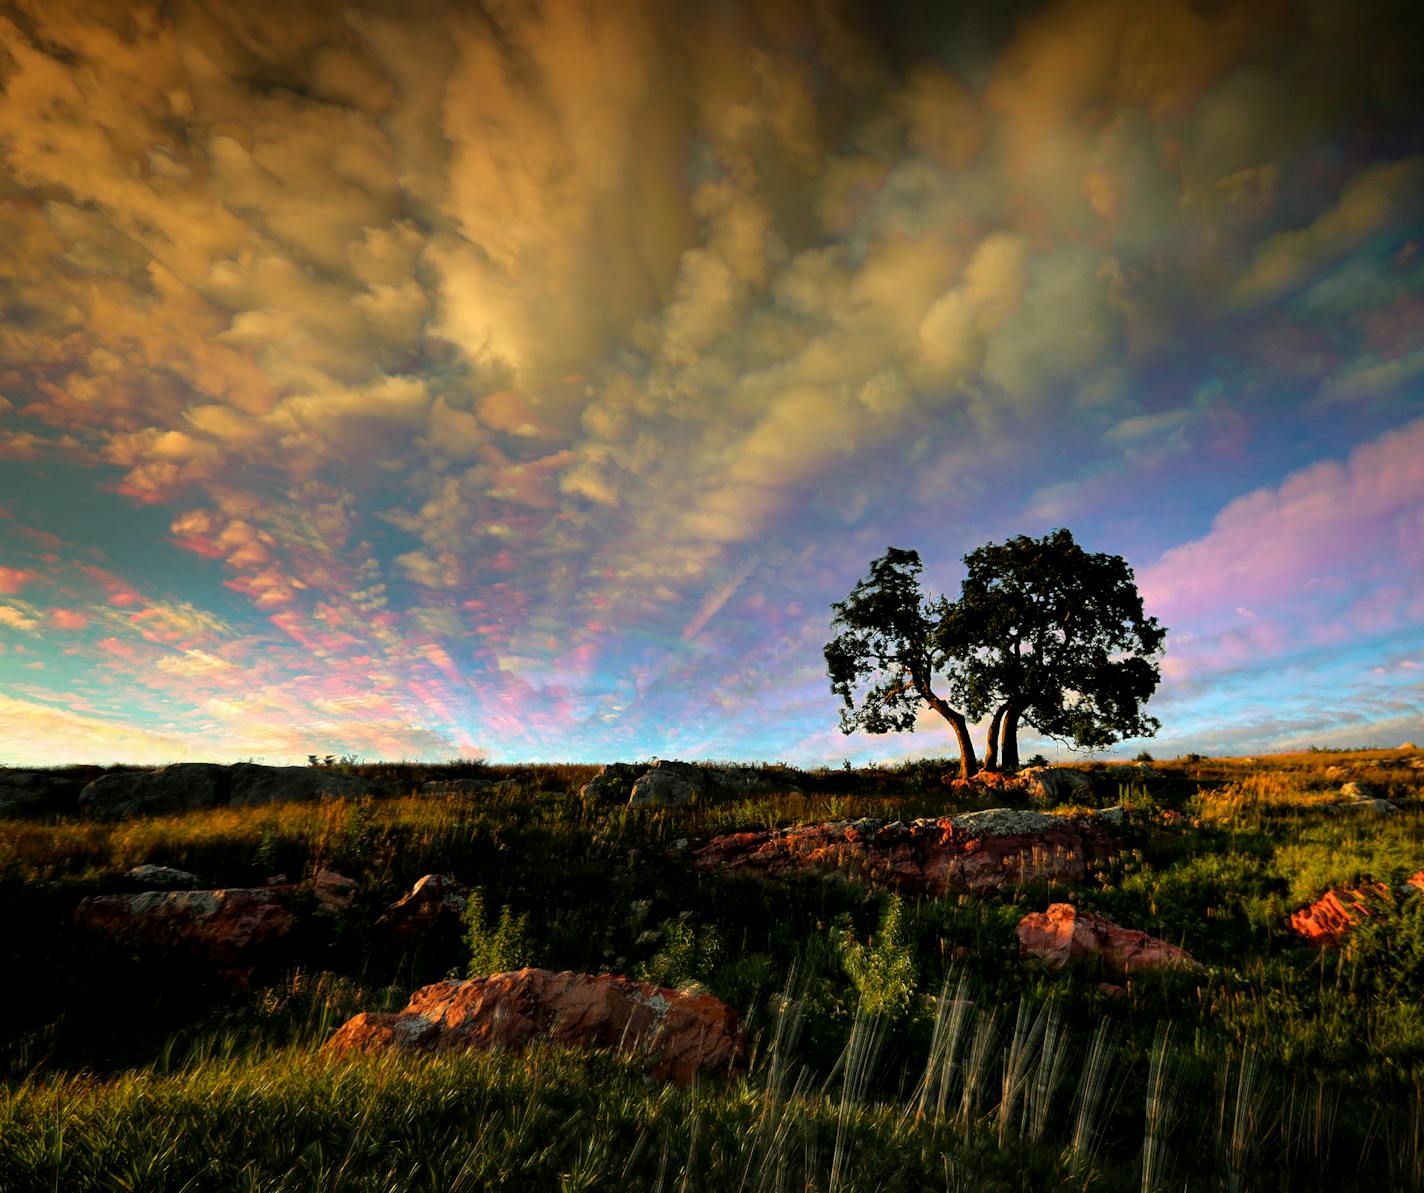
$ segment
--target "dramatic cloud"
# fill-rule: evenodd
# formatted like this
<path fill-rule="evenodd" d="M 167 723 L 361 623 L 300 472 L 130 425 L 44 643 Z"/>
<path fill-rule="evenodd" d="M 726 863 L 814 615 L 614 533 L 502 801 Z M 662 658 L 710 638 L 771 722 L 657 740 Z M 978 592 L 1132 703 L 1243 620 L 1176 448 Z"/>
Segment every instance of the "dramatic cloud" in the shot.
<path fill-rule="evenodd" d="M 1292 649 L 1365 649 L 1418 625 L 1420 338 L 1424 333 L 1424 161 L 1415 31 L 1368 3 L 1190 5 L 1071 0 L 975 12 L 932 5 L 578 3 L 386 6 L 20 3 L 0 11 L 0 655 L 10 739 L 58 758 L 107 717 L 134 750 L 301 758 L 310 752 L 584 757 L 673 752 L 830 757 L 819 736 L 834 717 L 819 661 L 827 610 L 888 542 L 917 546 L 946 587 L 962 552 L 989 538 L 1069 522 L 1086 542 L 1154 563 L 1143 583 L 1174 634 L 1168 669 L 1180 685 Z"/>

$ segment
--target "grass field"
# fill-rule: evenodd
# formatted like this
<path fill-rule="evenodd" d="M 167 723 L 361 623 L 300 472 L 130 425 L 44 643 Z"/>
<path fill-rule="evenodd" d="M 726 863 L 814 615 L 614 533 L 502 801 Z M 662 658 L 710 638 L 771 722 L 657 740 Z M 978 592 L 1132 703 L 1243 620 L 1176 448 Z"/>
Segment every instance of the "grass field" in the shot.
<path fill-rule="evenodd" d="M 864 816 L 906 818 L 957 810 L 936 780 L 945 763 L 797 776 L 800 793 L 657 810 L 585 805 L 577 792 L 595 768 L 557 765 L 482 769 L 513 786 L 461 797 L 399 796 L 103 822 L 61 818 L 0 821 L 0 917 L 7 979 L 0 988 L 0 1189 L 835 1189 L 1411 1189 L 1424 1187 L 1424 899 L 1390 900 L 1336 952 L 1306 946 L 1288 928 L 1289 913 L 1333 886 L 1402 879 L 1424 867 L 1424 774 L 1393 751 L 1157 762 L 1158 776 L 1117 792 L 1133 812 L 1122 846 L 1078 889 L 1025 886 L 987 895 L 904 899 L 825 878 L 776 882 L 695 873 L 680 842 L 730 830 Z M 685 1090 L 651 1081 L 629 1058 L 536 1047 L 525 1054 L 334 1061 L 316 1050 L 355 1011 L 400 1007 L 416 986 L 467 970 L 472 954 L 494 964 L 627 973 L 671 985 L 698 982 L 742 1011 L 751 1043 L 747 1071 Z M 79 898 L 122 888 L 122 871 L 144 861 L 191 869 L 205 886 L 241 886 L 333 868 L 361 884 L 350 911 L 305 915 L 286 953 L 239 991 L 176 959 L 99 947 L 70 924 Z M 1187 947 L 1205 970 L 1140 975 L 1112 990 L 1091 967 L 1050 975 L 1020 960 L 1014 928 L 1022 914 L 1062 899 Z M 434 940 L 403 952 L 381 945 L 371 926 L 380 912 L 427 872 L 448 873 L 480 890 L 482 910 L 462 940 Z M 1333 807 L 1344 777 L 1372 784 L 1396 804 L 1392 815 Z M 385 764 L 354 767 L 411 792 L 443 768 Z"/>

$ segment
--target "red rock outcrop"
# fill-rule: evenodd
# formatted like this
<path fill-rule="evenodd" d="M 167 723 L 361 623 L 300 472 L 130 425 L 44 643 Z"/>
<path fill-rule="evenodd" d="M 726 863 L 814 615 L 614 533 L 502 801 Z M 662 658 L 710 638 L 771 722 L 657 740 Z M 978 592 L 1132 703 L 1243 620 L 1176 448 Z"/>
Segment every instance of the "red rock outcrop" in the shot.
<path fill-rule="evenodd" d="M 467 886 L 446 875 L 428 874 L 419 879 L 408 894 L 387 909 L 376 923 L 376 927 L 401 943 L 427 937 L 433 933 L 458 931 L 470 892 Z"/>
<path fill-rule="evenodd" d="M 1069 903 L 1054 903 L 1044 912 L 1032 912 L 1022 918 L 1017 929 L 1021 955 L 1051 969 L 1058 970 L 1073 962 L 1100 959 L 1107 970 L 1119 975 L 1128 975 L 1145 969 L 1167 967 L 1198 969 L 1199 965 L 1185 950 L 1140 931 L 1123 927 L 1092 913 L 1078 910 Z"/>
<path fill-rule="evenodd" d="M 1314 903 L 1291 914 L 1290 927 L 1307 942 L 1322 946 L 1338 946 L 1356 923 L 1373 915 L 1368 905 L 1372 897 L 1387 898 L 1394 894 L 1416 893 L 1424 891 L 1424 869 L 1407 879 L 1398 892 L 1393 892 L 1387 883 L 1374 883 L 1362 888 L 1330 889 Z"/>
<path fill-rule="evenodd" d="M 903 822 L 866 819 L 730 834 L 715 838 L 694 852 L 694 864 L 701 871 L 737 871 L 771 877 L 820 872 L 838 873 L 850 880 L 932 895 L 958 891 L 990 889 L 1032 881 L 1082 881 L 1089 861 L 1106 852 L 1112 842 L 1112 828 L 1121 822 L 1121 809 L 1094 816 L 1062 817 L 1029 811 L 993 809 L 950 817 Z"/>
<path fill-rule="evenodd" d="M 447 1052 L 470 1049 L 519 1048 L 537 1036 L 563 1043 L 641 1052 L 648 1057 L 650 1073 L 685 1084 L 697 1077 L 728 1071 L 741 1058 L 742 1040 L 736 1011 L 710 994 L 687 994 L 622 977 L 528 968 L 460 981 L 444 981 L 418 989 L 400 1013 L 363 1013 L 346 1022 L 323 1046 L 331 1054 L 386 1051 Z"/>
<path fill-rule="evenodd" d="M 981 770 L 967 780 L 952 772 L 944 772 L 940 781 L 957 797 L 963 799 L 1003 799 L 1007 797 L 1017 797 L 1027 801 L 1028 792 L 1016 773 Z"/>
<path fill-rule="evenodd" d="M 248 976 L 263 952 L 287 936 L 295 922 L 275 889 L 236 889 L 157 891 L 87 897 L 80 902 L 75 914 L 76 922 L 117 942 L 139 948 L 181 951 L 204 961 L 239 981 Z"/>

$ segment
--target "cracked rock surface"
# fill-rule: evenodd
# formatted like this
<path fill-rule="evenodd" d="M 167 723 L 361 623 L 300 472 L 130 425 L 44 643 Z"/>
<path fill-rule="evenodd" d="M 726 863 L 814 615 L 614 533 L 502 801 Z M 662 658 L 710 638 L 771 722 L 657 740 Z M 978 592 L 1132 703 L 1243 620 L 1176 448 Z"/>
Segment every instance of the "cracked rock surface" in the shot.
<path fill-rule="evenodd" d="M 741 1057 L 742 1039 L 736 1011 L 707 993 L 685 993 L 616 975 L 526 968 L 466 980 L 438 982 L 415 991 L 405 1009 L 396 1013 L 363 1013 L 346 1022 L 326 1043 L 323 1050 L 332 1054 L 387 1051 L 448 1052 L 470 1049 L 519 1048 L 538 1036 L 566 1044 L 611 1048 L 645 1055 L 651 1075 L 686 1084 L 697 1078 L 729 1070 Z"/>
<path fill-rule="evenodd" d="M 867 818 L 722 835 L 695 851 L 694 863 L 701 872 L 738 871 L 770 878 L 819 872 L 837 874 L 852 881 L 931 895 L 987 889 L 1039 881 L 1082 882 L 1090 862 L 1107 853 L 1124 818 L 1121 807 L 1083 816 L 1060 816 L 1020 809 L 1001 808 L 908 822 Z"/>

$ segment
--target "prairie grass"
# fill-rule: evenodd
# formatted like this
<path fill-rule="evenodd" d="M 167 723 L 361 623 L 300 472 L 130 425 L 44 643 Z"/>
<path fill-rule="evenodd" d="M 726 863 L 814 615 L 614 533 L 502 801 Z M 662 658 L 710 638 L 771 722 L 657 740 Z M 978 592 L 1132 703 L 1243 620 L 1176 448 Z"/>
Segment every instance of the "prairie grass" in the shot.
<path fill-rule="evenodd" d="M 935 784 L 944 761 L 856 772 L 767 770 L 780 794 L 634 810 L 580 799 L 592 767 L 354 766 L 396 784 L 389 798 L 207 811 L 128 821 L 0 820 L 0 894 L 12 980 L 0 985 L 0 1189 L 1025 1189 L 1406 1189 L 1424 1185 L 1424 900 L 1383 897 L 1339 952 L 1312 950 L 1289 932 L 1288 914 L 1328 888 L 1402 879 L 1424 867 L 1423 773 L 1390 751 L 1155 763 L 1156 776 L 1121 784 L 1132 831 L 1075 891 L 1017 883 L 997 892 L 929 898 L 865 891 L 828 877 L 769 883 L 693 871 L 689 851 L 714 833 L 872 815 L 900 820 L 963 809 Z M 553 967 L 699 981 L 745 1013 L 753 1058 L 746 1073 L 685 1090 L 650 1083 L 631 1060 L 561 1050 L 415 1060 L 325 1061 L 316 1046 L 355 1011 L 399 1008 L 415 985 L 512 959 Z M 240 886 L 332 868 L 358 881 L 357 904 L 343 915 L 304 909 L 300 936 L 246 990 L 230 990 L 176 957 L 139 956 L 83 938 L 70 919 L 79 897 L 126 888 L 123 871 L 145 861 L 192 869 L 203 885 Z M 1050 975 L 1020 960 L 1014 928 L 1023 913 L 1061 898 L 1189 948 L 1205 969 L 1118 977 L 1090 965 Z M 382 909 L 428 872 L 449 873 L 482 892 L 466 936 L 399 951 L 370 929 Z M 1349 779 L 1373 784 L 1395 802 L 1393 814 L 1327 809 Z M 439 774 L 515 780 L 472 795 L 415 794 Z"/>

